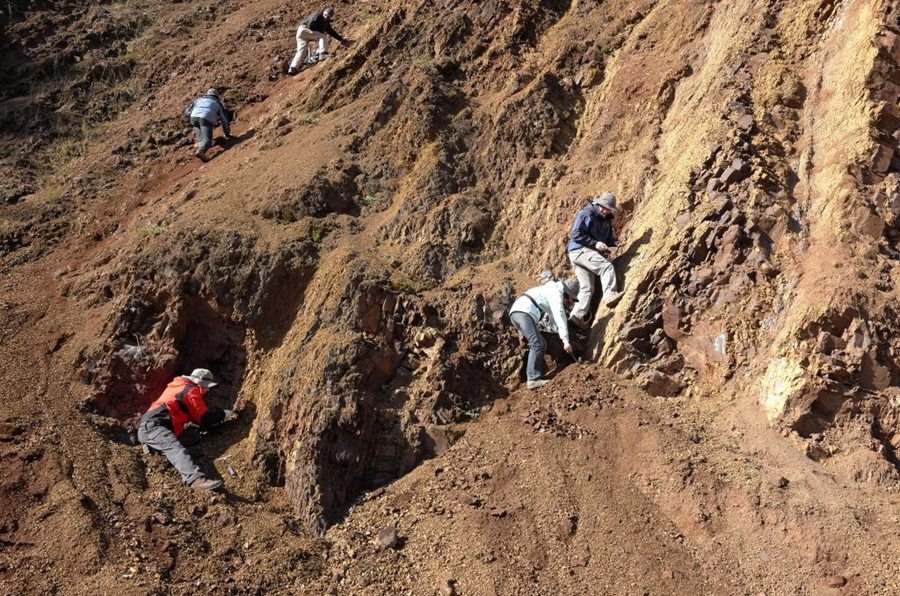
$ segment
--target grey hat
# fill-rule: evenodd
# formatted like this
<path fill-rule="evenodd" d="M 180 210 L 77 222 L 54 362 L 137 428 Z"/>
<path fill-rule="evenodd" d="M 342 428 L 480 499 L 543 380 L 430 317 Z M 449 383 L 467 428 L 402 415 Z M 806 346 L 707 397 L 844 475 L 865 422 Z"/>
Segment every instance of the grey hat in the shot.
<path fill-rule="evenodd" d="M 568 296 L 572 298 L 576 298 L 578 293 L 580 284 L 577 278 L 570 278 L 563 281 L 563 287 L 565 292 Z"/>
<path fill-rule="evenodd" d="M 218 385 L 212 372 L 207 369 L 198 368 L 193 370 L 191 374 L 186 376 L 195 383 L 208 389 Z"/>
<path fill-rule="evenodd" d="M 591 199 L 591 203 L 596 206 L 601 206 L 613 212 L 614 214 L 618 212 L 616 204 L 616 196 L 611 192 L 604 192 Z"/>
<path fill-rule="evenodd" d="M 215 88 L 211 88 L 207 90 L 206 95 L 212 95 L 218 98 L 220 98 L 220 94 L 218 90 Z"/>

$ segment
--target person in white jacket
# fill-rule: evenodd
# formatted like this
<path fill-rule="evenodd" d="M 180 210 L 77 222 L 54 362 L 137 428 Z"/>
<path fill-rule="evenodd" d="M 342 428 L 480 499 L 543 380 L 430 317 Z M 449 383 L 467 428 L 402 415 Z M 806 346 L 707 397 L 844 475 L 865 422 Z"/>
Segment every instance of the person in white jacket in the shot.
<path fill-rule="evenodd" d="M 229 117 L 221 98 L 221 94 L 215 88 L 211 88 L 207 92 L 196 99 L 185 109 L 185 113 L 189 118 L 197 139 L 194 155 L 204 160 L 206 152 L 212 144 L 214 127 L 222 126 L 225 139 L 231 139 Z"/>
<path fill-rule="evenodd" d="M 529 289 L 512 304 L 509 317 L 512 323 L 529 344 L 529 350 L 526 369 L 528 389 L 537 389 L 547 384 L 549 380 L 544 379 L 544 355 L 546 348 L 546 343 L 539 328 L 543 315 L 547 316 L 546 325 L 558 334 L 567 353 L 573 353 L 569 335 L 566 302 L 572 303 L 578 293 L 579 283 L 577 279 L 558 281 L 551 278 L 539 286 Z"/>

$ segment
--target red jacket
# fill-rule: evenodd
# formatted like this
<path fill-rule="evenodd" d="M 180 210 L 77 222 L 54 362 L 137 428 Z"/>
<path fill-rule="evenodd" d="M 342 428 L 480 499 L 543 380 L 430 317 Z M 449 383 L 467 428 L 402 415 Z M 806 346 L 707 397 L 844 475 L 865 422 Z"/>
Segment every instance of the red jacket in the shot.
<path fill-rule="evenodd" d="M 204 417 L 209 410 L 204 400 L 206 389 L 185 377 L 181 376 L 175 378 L 166 388 L 158 399 L 153 402 L 149 408 L 148 412 L 163 406 L 167 408 L 172 424 L 172 429 L 175 435 L 179 437 L 188 421 L 200 425 L 204 425 Z M 207 416 L 207 424 L 211 417 Z"/>

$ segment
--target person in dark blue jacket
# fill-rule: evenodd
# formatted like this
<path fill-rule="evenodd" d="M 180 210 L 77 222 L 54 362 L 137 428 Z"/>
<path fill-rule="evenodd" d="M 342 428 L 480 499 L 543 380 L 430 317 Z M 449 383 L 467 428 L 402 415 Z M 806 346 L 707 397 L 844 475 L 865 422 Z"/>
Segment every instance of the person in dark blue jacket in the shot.
<path fill-rule="evenodd" d="M 185 113 L 189 118 L 197 139 L 195 155 L 203 160 L 206 152 L 212 144 L 213 129 L 221 124 L 225 139 L 230 139 L 229 118 L 219 93 L 215 88 L 211 88 L 207 92 L 196 99 L 186 108 Z"/>
<path fill-rule="evenodd" d="M 610 192 L 605 192 L 593 198 L 577 214 L 571 230 L 571 237 L 567 247 L 569 258 L 579 282 L 578 299 L 569 317 L 577 326 L 586 327 L 590 324 L 585 319 L 590 307 L 594 286 L 594 278 L 599 276 L 603 293 L 602 304 L 612 307 L 621 297 L 622 292 L 618 291 L 616 275 L 613 265 L 609 259 L 610 251 L 617 243 L 613 228 L 614 217 L 617 212 L 615 195 Z"/>

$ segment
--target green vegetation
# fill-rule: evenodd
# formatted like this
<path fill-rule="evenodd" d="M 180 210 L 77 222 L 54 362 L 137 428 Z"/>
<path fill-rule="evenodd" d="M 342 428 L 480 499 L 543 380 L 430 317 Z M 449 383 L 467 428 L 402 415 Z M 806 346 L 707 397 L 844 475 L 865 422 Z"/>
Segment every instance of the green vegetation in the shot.
<path fill-rule="evenodd" d="M 143 236 L 150 237 L 156 237 L 165 232 L 165 227 L 157 224 L 146 224 L 139 229 L 139 231 Z"/>

